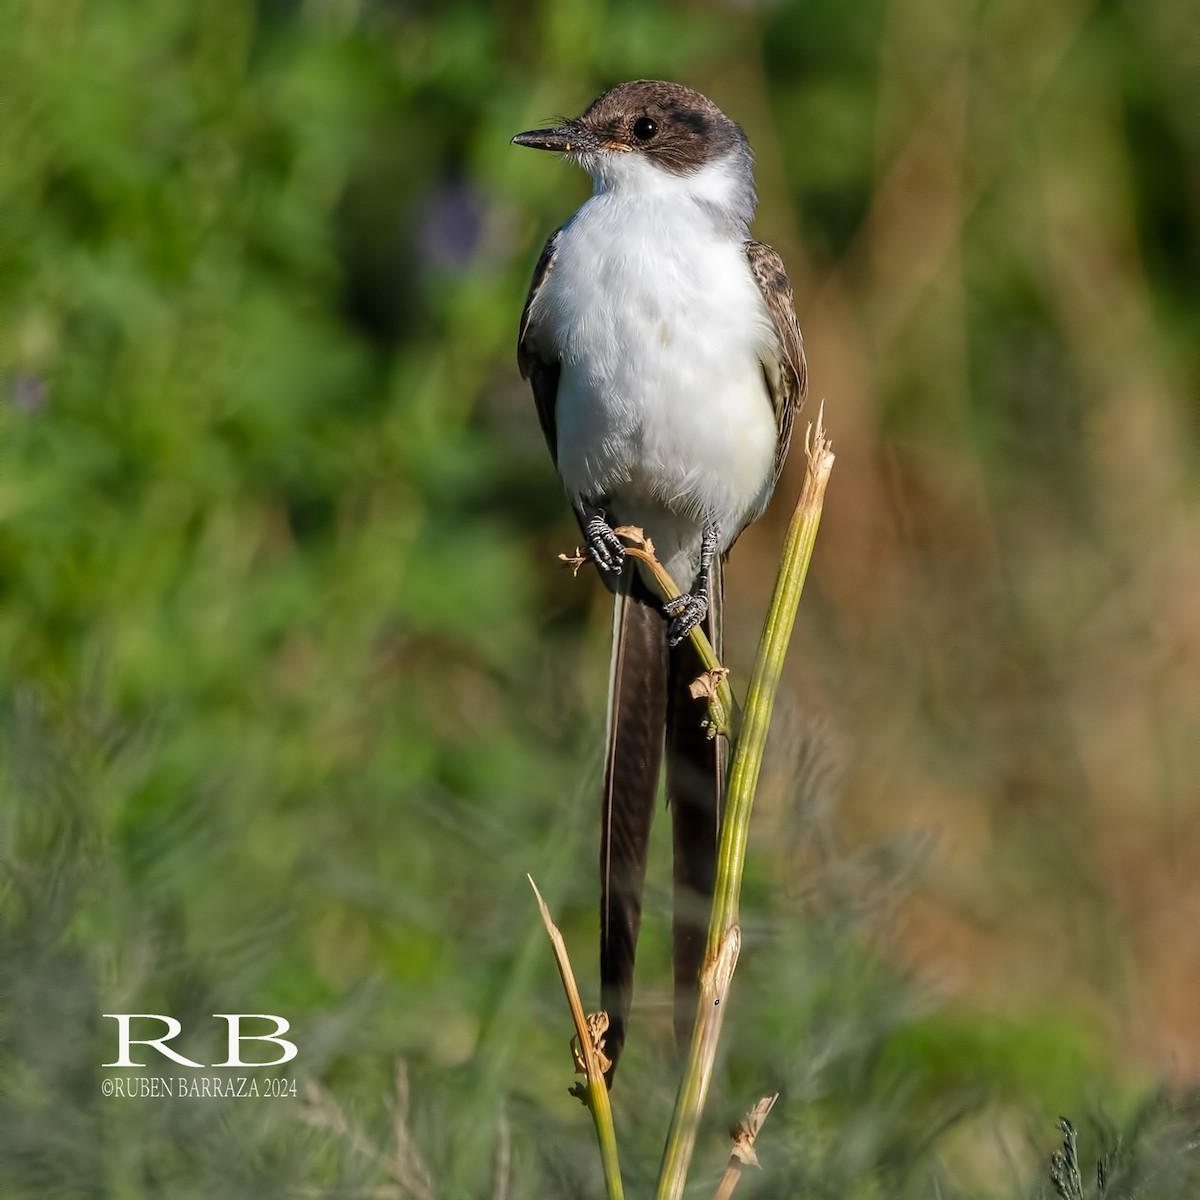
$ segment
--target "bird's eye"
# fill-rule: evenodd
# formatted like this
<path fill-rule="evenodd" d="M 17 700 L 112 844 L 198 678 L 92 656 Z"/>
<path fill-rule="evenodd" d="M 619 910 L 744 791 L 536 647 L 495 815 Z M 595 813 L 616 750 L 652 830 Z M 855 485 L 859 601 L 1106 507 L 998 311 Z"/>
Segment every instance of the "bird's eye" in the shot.
<path fill-rule="evenodd" d="M 658 127 L 656 122 L 648 117 L 642 117 L 635 122 L 632 130 L 634 137 L 640 141 L 647 141 L 654 137 L 657 132 Z"/>

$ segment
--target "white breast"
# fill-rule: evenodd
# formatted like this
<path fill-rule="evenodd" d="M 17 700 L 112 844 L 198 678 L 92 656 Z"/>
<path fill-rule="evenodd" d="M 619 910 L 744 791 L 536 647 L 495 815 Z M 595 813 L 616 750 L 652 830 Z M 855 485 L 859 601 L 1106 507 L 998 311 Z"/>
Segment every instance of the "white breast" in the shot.
<path fill-rule="evenodd" d="M 744 245 L 714 224 L 711 212 L 668 190 L 650 193 L 602 192 L 585 203 L 560 235 L 554 266 L 538 298 L 538 318 L 561 354 L 562 370 L 557 398 L 558 470 L 575 499 L 607 498 L 615 520 L 646 526 L 665 559 L 676 558 L 674 575 L 692 557 L 703 525 L 716 522 L 724 547 L 765 504 L 772 486 L 777 429 L 760 362 L 777 354 L 774 329 L 746 261 Z"/>

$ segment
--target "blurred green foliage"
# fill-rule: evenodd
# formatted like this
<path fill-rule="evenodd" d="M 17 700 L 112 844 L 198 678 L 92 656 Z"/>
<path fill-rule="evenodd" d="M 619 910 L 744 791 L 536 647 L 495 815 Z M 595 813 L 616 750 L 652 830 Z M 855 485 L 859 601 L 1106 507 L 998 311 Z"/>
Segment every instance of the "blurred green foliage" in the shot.
<path fill-rule="evenodd" d="M 1197 152 L 1179 14 L 1171 3 L 1003 3 L 953 15 L 932 0 L 761 5 L 386 3 L 381 0 L 162 0 L 150 6 L 69 0 L 0 7 L 0 699 L 5 717 L 0 823 L 0 1195 L 113 1197 L 421 1194 L 347 1133 L 334 1112 L 382 1147 L 400 1102 L 392 1066 L 407 1060 L 415 1150 L 444 1197 L 487 1193 L 500 1150 L 512 1169 L 511 1196 L 600 1192 L 586 1125 L 566 1094 L 566 1022 L 523 876 L 532 870 L 561 918 L 583 979 L 592 979 L 594 779 L 601 714 L 602 599 L 554 569 L 574 533 L 511 357 L 517 314 L 540 241 L 586 193 L 583 179 L 507 146 L 509 136 L 625 77 L 668 76 L 703 87 L 746 125 L 759 152 L 762 228 L 792 263 L 818 396 L 826 394 L 840 461 L 796 686 L 878 731 L 838 787 L 868 803 L 885 780 L 896 812 L 931 790 L 907 768 L 946 761 L 989 797 L 1059 796 L 1096 769 L 1072 743 L 1058 653 L 1104 588 L 1142 577 L 1153 591 L 1094 637 L 1157 664 L 1165 644 L 1142 617 L 1186 624 L 1181 548 L 1196 525 L 1180 499 L 1196 481 Z M 801 833 L 795 857 L 764 843 L 750 872 L 755 915 L 704 1170 L 721 1163 L 721 1123 L 770 1085 L 787 1092 L 773 1122 L 787 1171 L 754 1184 L 816 1196 L 926 1195 L 931 1171 L 975 1185 L 991 1173 L 960 1148 L 939 1166 L 933 1134 L 952 1117 L 1080 1106 L 1122 1057 L 1064 1011 L 995 1021 L 920 1005 L 867 933 L 858 857 L 830 857 L 815 806 L 830 748 L 804 726 L 782 732 L 818 763 L 783 778 L 764 816 Z M 325 1089 L 307 1102 L 124 1102 L 101 1097 L 112 1010 L 174 1013 L 197 1057 L 213 1048 L 212 1012 L 285 1013 L 303 1047 L 299 1075 Z M 664 895 L 654 894 L 641 961 L 645 1007 L 616 1103 L 634 1183 L 652 1174 L 670 1100 Z M 1035 811 L 1045 868 L 996 829 L 996 874 L 1032 878 L 1026 896 L 1097 895 L 1096 863 L 1072 861 L 1078 812 Z M 1156 725 L 1164 796 L 1184 793 L 1178 718 Z M 905 607 L 887 531 L 871 517 L 896 500 L 916 607 Z M 830 903 L 799 902 L 778 884 L 799 863 L 830 885 Z M 963 510 L 976 471 L 1001 516 L 982 531 Z M 1106 365 L 1138 414 L 1123 424 L 1105 404 Z M 769 579 L 770 545 L 750 540 L 742 578 Z M 1121 474 L 1102 434 L 1117 429 L 1144 488 Z M 1106 917 L 1078 935 L 1107 964 Z M 1167 667 L 1147 701 L 1178 712 Z M 932 638 L 949 638 L 951 658 L 923 657 Z"/>

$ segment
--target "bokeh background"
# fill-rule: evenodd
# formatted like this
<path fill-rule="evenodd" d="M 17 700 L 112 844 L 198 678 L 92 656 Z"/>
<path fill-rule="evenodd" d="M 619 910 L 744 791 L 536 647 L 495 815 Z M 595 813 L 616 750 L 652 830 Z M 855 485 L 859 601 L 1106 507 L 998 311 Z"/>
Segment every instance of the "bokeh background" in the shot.
<path fill-rule="evenodd" d="M 576 535 L 514 362 L 515 324 L 541 241 L 587 194 L 577 171 L 507 140 L 627 77 L 669 77 L 702 89 L 744 125 L 758 154 L 759 237 L 779 247 L 794 280 L 812 377 L 838 457 L 759 806 L 746 891 L 747 941 L 696 1178 L 715 1178 L 728 1121 L 768 1088 L 782 1089 L 747 1196 L 1036 1195 L 1059 1111 L 1119 1124 L 1157 1087 L 1174 1097 L 1200 1075 L 1200 130 L 1194 13 L 1180 0 L 889 0 L 509 2 L 9 0 L 0 7 L 0 1187 L 7 1197 L 528 1196 L 600 1194 L 587 1120 L 571 1098 L 562 995 L 524 877 L 533 872 L 562 922 L 587 994 L 595 995 L 596 802 L 608 621 L 602 589 L 555 563 Z M 216 1012 L 279 1012 L 297 1032 L 299 1097 L 271 1102 L 103 1099 L 113 1011 L 171 1012 L 185 1023 L 184 1052 L 217 1061 Z M 666 846 L 655 849 L 633 1034 L 614 1100 L 633 1190 L 652 1178 L 672 1095 Z M 770 515 L 740 541 L 729 572 L 729 660 L 744 681 L 800 464 L 795 455 Z"/>

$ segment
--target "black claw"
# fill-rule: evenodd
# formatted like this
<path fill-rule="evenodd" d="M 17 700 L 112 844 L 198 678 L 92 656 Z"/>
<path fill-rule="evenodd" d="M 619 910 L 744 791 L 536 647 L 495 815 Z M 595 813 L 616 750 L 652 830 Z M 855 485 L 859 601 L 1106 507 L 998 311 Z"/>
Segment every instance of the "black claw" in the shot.
<path fill-rule="evenodd" d="M 669 644 L 674 647 L 687 637 L 691 630 L 701 623 L 706 617 L 708 609 L 708 600 L 706 595 L 684 594 L 664 604 L 663 609 L 664 613 L 670 620 L 668 631 Z"/>
<path fill-rule="evenodd" d="M 620 539 L 601 516 L 595 515 L 588 519 L 584 530 L 587 552 L 601 571 L 617 572 L 622 568 L 626 550 Z"/>

